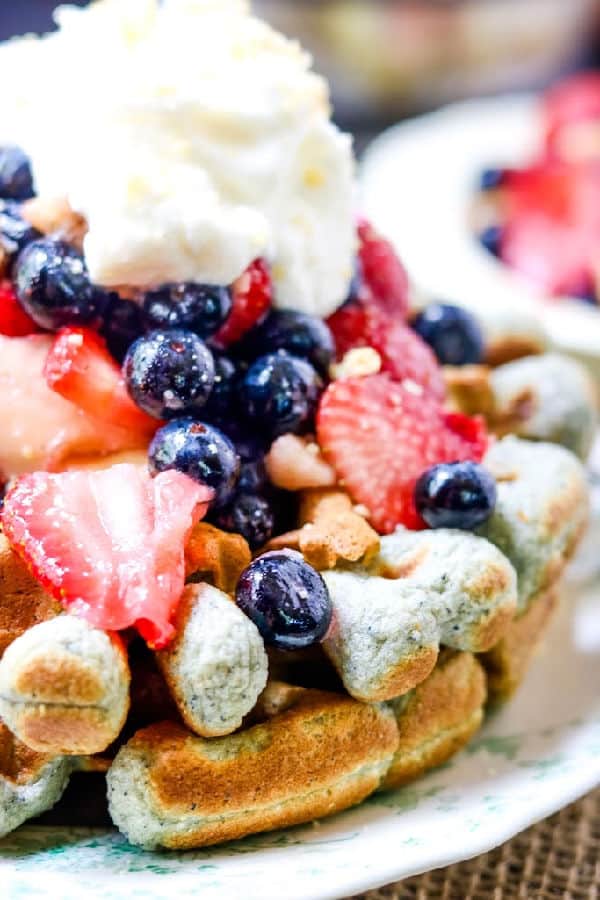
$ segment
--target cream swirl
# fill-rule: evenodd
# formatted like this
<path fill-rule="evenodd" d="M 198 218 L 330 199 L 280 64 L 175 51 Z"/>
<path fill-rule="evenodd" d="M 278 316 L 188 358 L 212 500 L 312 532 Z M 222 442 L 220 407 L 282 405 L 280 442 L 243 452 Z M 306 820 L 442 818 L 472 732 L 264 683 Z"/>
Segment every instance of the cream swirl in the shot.
<path fill-rule="evenodd" d="M 272 264 L 278 304 L 325 316 L 343 301 L 348 288 L 355 245 L 353 216 L 354 176 L 351 141 L 331 123 L 327 84 L 310 70 L 311 60 L 300 48 L 251 15 L 247 5 L 239 0 L 100 0 L 84 10 L 62 6 L 57 12 L 59 30 L 41 39 L 26 36 L 0 47 L 0 71 L 11 88 L 0 101 L 0 140 L 21 144 L 32 157 L 37 188 L 45 196 L 64 195 L 89 224 L 84 250 L 93 280 L 107 286 L 126 284 L 142 287 L 183 280 L 222 284 L 232 282 L 256 256 L 265 256 Z"/>

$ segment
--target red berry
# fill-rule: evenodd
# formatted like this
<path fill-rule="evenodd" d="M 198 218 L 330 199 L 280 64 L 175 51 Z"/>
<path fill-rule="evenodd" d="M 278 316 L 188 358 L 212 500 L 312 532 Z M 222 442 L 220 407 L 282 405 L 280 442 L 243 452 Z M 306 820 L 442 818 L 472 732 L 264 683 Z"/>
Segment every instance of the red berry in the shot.
<path fill-rule="evenodd" d="M 45 378 L 50 388 L 94 417 L 107 423 L 131 430 L 137 433 L 150 435 L 155 432 L 160 423 L 139 409 L 129 395 L 120 369 L 107 349 L 104 340 L 94 331 L 84 328 L 64 328 L 56 337 L 49 351 L 44 370 Z"/>
<path fill-rule="evenodd" d="M 38 332 L 39 328 L 23 309 L 18 301 L 12 283 L 6 279 L 0 282 L 0 334 L 12 337 L 23 337 Z"/>
<path fill-rule="evenodd" d="M 134 625 L 153 647 L 163 647 L 174 634 L 170 623 L 184 587 L 185 570 L 184 547 L 191 528 L 205 513 L 213 492 L 173 469 L 153 478 L 141 467 L 124 463 L 101 471 L 72 471 L 56 474 L 38 472 L 20 477 L 5 499 L 2 521 L 6 536 L 17 553 L 26 561 L 34 575 L 63 606 L 101 629 L 118 631 Z"/>
<path fill-rule="evenodd" d="M 448 414 L 432 396 L 407 382 L 403 384 L 395 382 L 386 374 L 337 381 L 331 384 L 322 397 L 317 419 L 317 435 L 320 446 L 354 500 L 368 508 L 373 526 L 381 533 L 390 533 L 400 524 L 413 529 L 423 528 L 424 524 L 416 510 L 414 502 L 414 489 L 417 479 L 424 470 L 437 463 L 466 460 L 480 461 L 488 445 L 484 421 L 459 414 Z"/>
<path fill-rule="evenodd" d="M 588 122 L 593 125 L 600 122 L 600 74 L 596 72 L 583 72 L 561 82 L 547 92 L 542 102 L 542 117 L 545 135 L 546 152 L 549 157 L 557 159 L 563 158 L 566 150 L 569 158 L 569 141 L 564 139 L 570 126 Z M 597 159 L 600 155 L 600 147 L 596 142 L 590 155 Z M 589 153 L 592 145 L 588 141 L 582 148 L 585 154 Z"/>
<path fill-rule="evenodd" d="M 502 260 L 551 295 L 577 295 L 593 289 L 594 274 L 597 270 L 597 249 L 600 242 L 600 171 L 597 166 L 589 164 L 568 165 L 559 161 L 520 170 L 512 170 L 507 174 L 503 188 L 505 216 L 500 252 Z"/>
<path fill-rule="evenodd" d="M 213 338 L 213 342 L 222 347 L 226 347 L 240 340 L 244 334 L 262 319 L 272 304 L 272 283 L 269 269 L 264 260 L 259 259 L 254 261 L 233 285 L 233 304 L 231 313 L 223 325 Z"/>
<path fill-rule="evenodd" d="M 379 354 L 382 360 L 382 371 L 388 372 L 395 381 L 408 379 L 423 387 L 434 396 L 441 400 L 445 395 L 445 386 L 440 366 L 431 348 L 410 328 L 401 320 L 391 317 L 375 306 L 351 302 L 342 307 L 327 322 L 335 340 L 339 360 L 348 350 L 363 346 L 373 347 Z"/>
<path fill-rule="evenodd" d="M 409 309 L 409 283 L 407 274 L 391 243 L 376 232 L 367 220 L 361 220 L 358 225 L 359 247 L 359 256 L 364 286 L 371 302 L 393 317 L 406 319 Z"/>

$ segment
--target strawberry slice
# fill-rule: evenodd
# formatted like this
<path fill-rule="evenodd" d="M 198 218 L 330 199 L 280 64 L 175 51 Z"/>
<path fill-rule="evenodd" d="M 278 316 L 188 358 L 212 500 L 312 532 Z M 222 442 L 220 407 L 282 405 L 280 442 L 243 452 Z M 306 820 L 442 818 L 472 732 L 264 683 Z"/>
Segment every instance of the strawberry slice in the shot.
<path fill-rule="evenodd" d="M 128 393 L 121 371 L 110 354 L 103 339 L 95 332 L 86 328 L 65 328 L 59 332 L 48 354 L 44 370 L 44 374 L 48 385 L 51 389 L 99 420 L 131 430 L 141 435 L 152 435 L 160 423 L 138 408 Z"/>
<path fill-rule="evenodd" d="M 5 279 L 0 282 L 0 334 L 12 337 L 21 337 L 36 333 L 39 329 L 35 322 L 28 316 L 21 306 L 17 298 L 11 280 Z"/>
<path fill-rule="evenodd" d="M 584 138 L 583 132 L 579 131 L 579 137 L 572 131 L 569 141 L 569 128 L 586 123 L 597 126 L 600 122 L 600 74 L 596 72 L 583 72 L 565 80 L 549 90 L 543 98 L 541 110 L 545 135 L 545 148 L 548 157 L 556 159 L 567 158 L 572 158 L 573 150 L 577 151 L 576 140 L 579 144 L 579 159 L 582 154 L 596 158 L 600 157 L 600 146 L 597 133 L 594 139 L 593 132 L 589 132 L 589 138 Z"/>
<path fill-rule="evenodd" d="M 520 272 L 550 295 L 577 296 L 591 292 L 597 268 L 597 249 L 600 244 L 600 167 L 590 164 L 567 165 L 559 161 L 508 172 L 503 183 L 505 218 L 500 253 L 503 261 Z"/>
<path fill-rule="evenodd" d="M 271 307 L 272 301 L 272 283 L 269 269 L 265 261 L 261 259 L 256 259 L 233 285 L 232 292 L 233 306 L 229 316 L 212 340 L 215 345 L 224 348 L 240 340 L 244 334 L 260 321 Z"/>
<path fill-rule="evenodd" d="M 102 422 L 49 388 L 43 373 L 48 354 L 55 338 L 47 333 L 18 338 L 0 336 L 0 391 L 3 401 L 0 411 L 0 472 L 9 477 L 41 469 L 56 469 L 77 457 L 96 457 L 135 449 L 146 450 L 149 441 L 147 432 L 143 434 L 127 428 Z"/>
<path fill-rule="evenodd" d="M 335 339 L 338 359 L 342 358 L 348 350 L 365 346 L 373 347 L 379 354 L 382 360 L 382 371 L 387 372 L 396 382 L 408 379 L 426 389 L 429 394 L 441 400 L 445 397 L 446 390 L 441 368 L 431 348 L 409 327 L 401 320 L 392 318 L 378 307 L 358 302 L 349 302 L 328 319 L 327 323 Z"/>
<path fill-rule="evenodd" d="M 380 235 L 369 222 L 363 219 L 358 222 L 359 251 L 358 251 L 363 283 L 361 294 L 368 296 L 369 301 L 393 317 L 406 319 L 409 308 L 409 283 L 407 274 L 391 243 Z"/>
<path fill-rule="evenodd" d="M 447 413 L 433 397 L 413 384 L 394 382 L 386 373 L 334 382 L 327 389 L 322 397 L 317 417 L 317 437 L 322 450 L 355 501 L 366 506 L 370 513 L 370 521 L 380 533 L 391 533 L 399 524 L 415 530 L 426 527 L 415 508 L 413 493 L 416 480 L 425 469 L 437 463 L 464 460 L 480 461 L 487 447 L 487 436 L 483 420 Z"/>
<path fill-rule="evenodd" d="M 191 529 L 206 512 L 213 491 L 172 470 L 161 473 L 154 479 L 141 467 L 124 463 L 101 471 L 73 471 L 56 474 L 38 472 L 20 477 L 5 499 L 2 521 L 5 534 L 15 550 L 27 563 L 33 574 L 64 607 L 102 629 L 115 631 L 134 626 L 153 647 L 162 648 L 173 636 L 174 629 L 170 623 L 184 587 L 185 571 L 184 546 Z"/>

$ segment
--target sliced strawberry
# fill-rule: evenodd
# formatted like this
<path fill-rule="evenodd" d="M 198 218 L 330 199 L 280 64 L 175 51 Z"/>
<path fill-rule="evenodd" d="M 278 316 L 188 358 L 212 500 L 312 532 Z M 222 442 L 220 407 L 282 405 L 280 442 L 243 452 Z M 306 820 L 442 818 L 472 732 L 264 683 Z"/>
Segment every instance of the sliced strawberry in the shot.
<path fill-rule="evenodd" d="M 153 647 L 163 647 L 173 635 L 171 619 L 183 590 L 185 574 L 184 548 L 187 537 L 195 523 L 205 514 L 212 491 L 174 470 L 161 473 L 154 479 L 141 467 L 125 464 L 100 471 L 75 471 L 53 474 L 38 472 L 20 477 L 5 499 L 2 521 L 5 534 L 15 550 L 26 562 L 34 575 L 63 606 L 101 629 L 117 631 L 134 625 Z"/>
<path fill-rule="evenodd" d="M 488 445 L 484 421 L 457 414 L 448 414 L 434 398 L 409 383 L 397 383 L 384 374 L 333 382 L 326 390 L 321 400 L 317 418 L 317 437 L 322 450 L 355 501 L 367 507 L 373 526 L 381 533 L 391 533 L 399 524 L 414 529 L 426 527 L 416 511 L 413 497 L 416 480 L 425 469 L 437 463 L 469 459 L 480 462 Z"/>
<path fill-rule="evenodd" d="M 12 337 L 23 337 L 38 332 L 39 328 L 23 309 L 18 301 L 12 284 L 9 279 L 0 281 L 0 334 Z"/>
<path fill-rule="evenodd" d="M 376 306 L 350 302 L 342 307 L 327 320 L 335 340 L 339 360 L 348 350 L 364 346 L 374 347 L 382 358 L 382 371 L 389 373 L 394 380 L 401 381 L 408 379 L 425 388 L 432 396 L 443 399 L 446 391 L 441 369 L 432 349 L 410 328 L 401 320 L 392 318 Z"/>
<path fill-rule="evenodd" d="M 569 127 L 583 123 L 600 124 L 600 72 L 583 72 L 563 81 L 548 91 L 542 101 L 542 116 L 545 135 L 546 152 L 549 157 L 559 159 L 564 157 L 565 150 L 568 151 L 570 142 L 565 139 Z M 600 154 L 600 146 L 597 135 L 593 145 L 588 139 L 581 146 L 582 150 L 597 158 Z"/>
<path fill-rule="evenodd" d="M 261 259 L 256 259 L 233 285 L 233 303 L 232 310 L 228 318 L 213 339 L 216 345 L 226 347 L 240 340 L 244 334 L 262 319 L 272 304 L 272 282 L 269 269 L 265 261 Z"/>
<path fill-rule="evenodd" d="M 553 162 L 508 172 L 503 187 L 505 217 L 500 252 L 502 260 L 520 272 L 550 295 L 579 295 L 591 289 L 597 269 L 597 249 L 600 244 L 600 167 L 592 164 L 571 164 Z"/>
<path fill-rule="evenodd" d="M 146 450 L 149 441 L 148 434 L 100 421 L 49 388 L 43 373 L 48 354 L 54 340 L 54 335 L 40 334 L 19 338 L 11 338 L 0 335 L 0 390 L 3 400 L 0 410 L 0 471 L 9 477 L 41 469 L 54 469 L 77 457 L 92 458 L 134 449 Z"/>
<path fill-rule="evenodd" d="M 367 220 L 361 220 L 358 225 L 359 247 L 359 256 L 362 278 L 371 302 L 393 317 L 406 319 L 409 308 L 409 283 L 407 274 L 391 243 L 380 235 Z"/>
<path fill-rule="evenodd" d="M 65 328 L 58 333 L 48 354 L 44 372 L 48 385 L 51 389 L 99 420 L 147 435 L 152 435 L 160 423 L 136 406 L 128 392 L 120 369 L 107 349 L 104 341 L 97 333 L 86 328 Z"/>

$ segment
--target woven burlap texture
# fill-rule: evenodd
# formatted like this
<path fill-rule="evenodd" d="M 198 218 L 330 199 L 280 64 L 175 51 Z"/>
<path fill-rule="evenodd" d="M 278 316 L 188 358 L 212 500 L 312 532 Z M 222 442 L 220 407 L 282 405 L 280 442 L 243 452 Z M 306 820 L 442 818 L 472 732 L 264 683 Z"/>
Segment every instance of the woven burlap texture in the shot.
<path fill-rule="evenodd" d="M 598 900 L 600 896 L 600 790 L 519 835 L 501 847 L 475 859 L 422 875 L 360 896 L 360 900 L 560 900 Z"/>

